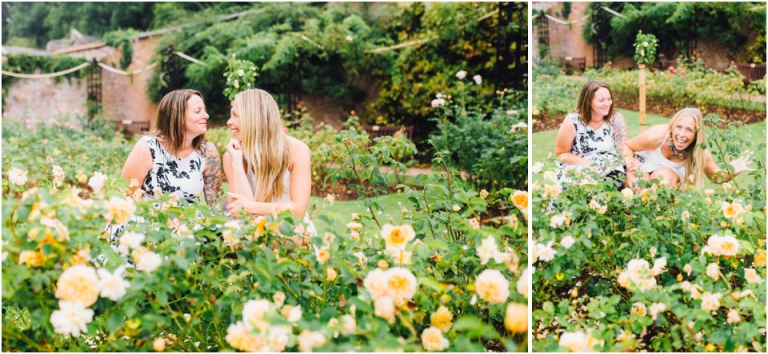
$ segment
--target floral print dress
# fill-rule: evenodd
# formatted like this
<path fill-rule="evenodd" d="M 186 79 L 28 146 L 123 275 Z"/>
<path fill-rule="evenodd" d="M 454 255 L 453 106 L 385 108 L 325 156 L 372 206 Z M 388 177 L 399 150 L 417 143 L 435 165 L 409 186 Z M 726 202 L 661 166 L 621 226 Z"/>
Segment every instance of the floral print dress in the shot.
<path fill-rule="evenodd" d="M 205 167 L 205 160 L 201 153 L 194 151 L 185 158 L 181 159 L 167 152 L 155 136 L 145 136 L 140 139 L 147 141 L 152 160 L 152 168 L 147 175 L 141 187 L 144 193 L 143 200 L 155 199 L 155 190 L 159 188 L 164 193 L 171 193 L 191 203 L 195 203 L 203 196 L 204 186 L 203 174 Z M 110 235 L 110 243 L 114 244 L 123 232 L 125 224 L 119 225 L 109 225 Z M 128 222 L 145 222 L 142 217 L 135 216 Z"/>
<path fill-rule="evenodd" d="M 603 176 L 614 175 L 623 175 L 625 172 L 625 168 L 621 159 L 620 155 L 616 150 L 612 126 L 613 120 L 607 121 L 599 128 L 595 129 L 588 125 L 584 124 L 578 113 L 569 113 L 565 119 L 571 121 L 575 128 L 576 132 L 576 136 L 571 146 L 570 153 L 594 162 L 598 167 L 598 173 Z M 570 170 L 582 170 L 584 167 L 576 165 L 562 165 L 562 167 L 557 173 L 557 182 L 561 184 L 565 183 L 568 184 L 573 183 L 573 179 L 568 172 Z"/>
<path fill-rule="evenodd" d="M 180 199 L 185 199 L 190 202 L 195 202 L 203 195 L 204 185 L 203 175 L 205 167 L 205 160 L 201 154 L 197 151 L 193 151 L 190 155 L 185 158 L 181 159 L 167 152 L 162 146 L 156 137 L 148 136 L 140 138 L 148 143 L 152 159 L 153 165 L 151 170 L 145 179 L 141 188 L 147 196 L 153 196 L 156 188 L 160 188 L 163 193 L 175 193 Z"/>

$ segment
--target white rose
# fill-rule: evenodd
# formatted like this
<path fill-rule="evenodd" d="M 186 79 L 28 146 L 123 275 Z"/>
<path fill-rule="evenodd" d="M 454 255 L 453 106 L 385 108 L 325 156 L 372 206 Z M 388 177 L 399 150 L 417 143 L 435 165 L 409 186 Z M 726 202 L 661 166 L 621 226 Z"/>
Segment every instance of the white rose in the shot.
<path fill-rule="evenodd" d="M 100 193 L 101 189 L 103 188 L 105 183 L 108 178 L 108 177 L 100 172 L 95 172 L 93 176 L 89 179 L 88 184 L 94 191 L 96 193 Z"/>
<path fill-rule="evenodd" d="M 559 214 L 552 216 L 550 220 L 550 226 L 553 228 L 557 228 L 563 225 L 566 219 L 567 219 L 564 215 L 560 214 Z"/>
<path fill-rule="evenodd" d="M 540 173 L 543 167 L 543 163 L 539 162 L 535 162 L 532 167 L 531 170 L 532 172 L 536 174 Z"/>
<path fill-rule="evenodd" d="M 150 273 L 157 269 L 157 268 L 161 266 L 162 262 L 161 256 L 151 251 L 143 251 L 138 253 L 139 254 L 138 259 L 135 259 L 136 263 L 136 269 L 144 272 Z M 136 251 L 133 253 L 136 254 Z"/>
<path fill-rule="evenodd" d="M 124 267 L 119 267 L 111 274 L 107 269 L 101 268 L 96 271 L 99 277 L 98 285 L 100 289 L 100 297 L 107 298 L 113 301 L 117 301 L 127 293 L 127 290 L 130 286 L 130 282 L 124 280 L 122 276 L 124 271 Z"/>
<path fill-rule="evenodd" d="M 651 275 L 654 276 L 661 275 L 659 274 L 663 273 L 667 265 L 667 258 L 663 257 L 656 260 L 655 261 L 652 269 L 651 270 Z"/>
<path fill-rule="evenodd" d="M 482 77 L 479 75 L 475 75 L 474 77 L 473 75 L 473 80 L 475 81 L 477 85 L 480 85 L 482 82 Z"/>
<path fill-rule="evenodd" d="M 554 259 L 557 253 L 552 247 L 553 242 L 551 241 L 546 245 L 540 243 L 536 244 L 536 252 L 538 260 L 548 262 Z"/>
<path fill-rule="evenodd" d="M 461 80 L 466 77 L 467 73 L 466 71 L 462 70 L 460 70 L 460 71 L 456 73 L 456 77 L 460 80 Z"/>
<path fill-rule="evenodd" d="M 516 291 L 520 294 L 527 298 L 528 298 L 528 295 L 530 287 L 530 268 L 526 268 L 518 280 L 516 284 Z"/>
<path fill-rule="evenodd" d="M 53 327 L 55 333 L 67 335 L 71 335 L 75 337 L 79 337 L 80 333 L 88 333 L 87 324 L 93 321 L 94 311 L 86 307 L 86 305 L 80 302 L 59 301 L 59 305 L 60 309 L 53 312 L 50 317 L 50 321 Z"/>
<path fill-rule="evenodd" d="M 483 240 L 476 250 L 477 254 L 481 261 L 481 264 L 484 265 L 491 259 L 498 250 L 498 246 L 497 246 L 495 238 L 493 236 L 489 236 Z"/>
<path fill-rule="evenodd" d="M 575 241 L 575 239 L 571 236 L 570 235 L 563 238 L 560 243 L 565 249 L 569 249 L 570 248 L 574 245 Z"/>
<path fill-rule="evenodd" d="M 720 298 L 723 296 L 719 293 L 711 294 L 705 293 L 701 295 L 701 309 L 708 311 L 713 311 L 717 310 L 720 306 Z"/>
<path fill-rule="evenodd" d="M 710 263 L 706 268 L 706 275 L 710 277 L 715 280 L 719 280 L 720 271 L 719 266 L 715 263 Z"/>
<path fill-rule="evenodd" d="M 756 272 L 755 269 L 749 268 L 745 268 L 744 270 L 744 274 L 745 278 L 749 284 L 755 284 L 760 283 L 763 281 L 760 277 Z"/>
<path fill-rule="evenodd" d="M 509 289 L 509 282 L 500 271 L 493 269 L 486 269 L 477 276 L 475 284 L 475 291 L 479 297 L 493 304 L 505 303 L 510 294 Z"/>
<path fill-rule="evenodd" d="M 449 346 L 449 341 L 443 336 L 442 332 L 437 328 L 433 327 L 429 327 L 422 332 L 421 339 L 423 347 L 428 351 L 441 351 L 447 349 Z"/>
<path fill-rule="evenodd" d="M 663 313 L 666 309 L 666 305 L 662 303 L 655 303 L 651 305 L 650 309 L 650 313 L 653 320 L 656 320 L 659 313 Z"/>
<path fill-rule="evenodd" d="M 558 345 L 568 348 L 572 352 L 584 352 L 588 350 L 587 345 L 588 338 L 586 334 L 582 332 L 565 332 L 560 336 Z"/>
<path fill-rule="evenodd" d="M 9 172 L 9 181 L 14 184 L 22 186 L 26 184 L 28 171 L 22 170 L 15 167 L 13 167 Z"/>

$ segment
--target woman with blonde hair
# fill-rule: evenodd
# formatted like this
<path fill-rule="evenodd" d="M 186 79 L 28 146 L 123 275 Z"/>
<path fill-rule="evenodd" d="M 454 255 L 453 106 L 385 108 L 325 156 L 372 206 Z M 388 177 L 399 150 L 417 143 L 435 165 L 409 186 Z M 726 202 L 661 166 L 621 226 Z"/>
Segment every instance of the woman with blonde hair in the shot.
<path fill-rule="evenodd" d="M 715 183 L 723 183 L 733 178 L 744 171 L 753 171 L 748 166 L 752 152 L 748 150 L 740 157 L 730 163 L 734 171 L 726 171 L 719 168 L 715 163 L 710 150 L 705 149 L 706 138 L 701 111 L 695 108 L 684 108 L 676 113 L 668 124 L 662 124 L 654 126 L 626 142 L 623 148 L 627 170 L 627 186 L 634 189 L 638 180 L 664 179 L 671 186 L 675 186 L 679 183 L 681 187 L 692 186 L 699 188 L 703 186 L 705 175 Z"/>
<path fill-rule="evenodd" d="M 613 182 L 617 188 L 623 185 L 625 172 L 619 152 L 628 137 L 624 116 L 614 109 L 612 94 L 607 84 L 597 80 L 586 82 L 581 91 L 576 109 L 567 114 L 557 134 L 555 152 L 557 156 L 562 159 L 565 166 L 557 174 L 558 183 L 572 183 L 571 177 L 567 175 L 567 170 L 577 170 L 588 168 Z"/>
<path fill-rule="evenodd" d="M 233 134 L 223 158 L 224 169 L 230 189 L 227 210 L 235 216 L 242 210 L 254 215 L 267 215 L 276 210 L 291 210 L 296 217 L 303 219 L 307 232 L 313 236 L 317 233 L 307 214 L 311 188 L 310 150 L 306 144 L 286 134 L 277 104 L 270 94 L 260 89 L 250 89 L 237 94 L 232 102 L 231 117 L 227 123 Z M 304 240 L 293 240 L 300 245 Z"/>

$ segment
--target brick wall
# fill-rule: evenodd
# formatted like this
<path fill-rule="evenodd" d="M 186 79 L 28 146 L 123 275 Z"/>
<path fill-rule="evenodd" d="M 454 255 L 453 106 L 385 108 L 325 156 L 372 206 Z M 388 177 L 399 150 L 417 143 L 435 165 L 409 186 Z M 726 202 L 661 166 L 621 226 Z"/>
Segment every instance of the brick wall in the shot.
<path fill-rule="evenodd" d="M 21 79 L 12 85 L 9 89 L 3 116 L 3 121 L 25 121 L 33 125 L 40 123 L 51 123 L 55 120 L 61 123 L 70 124 L 80 128 L 86 111 L 86 81 L 79 79 L 61 79 L 58 83 L 52 78 L 46 79 Z"/>

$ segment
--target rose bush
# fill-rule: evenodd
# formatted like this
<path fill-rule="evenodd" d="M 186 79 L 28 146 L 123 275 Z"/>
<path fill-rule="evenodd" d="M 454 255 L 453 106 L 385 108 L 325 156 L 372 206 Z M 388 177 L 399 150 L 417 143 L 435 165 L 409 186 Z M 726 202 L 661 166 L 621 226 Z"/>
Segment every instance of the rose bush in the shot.
<path fill-rule="evenodd" d="M 312 237 L 308 248 L 292 247 L 292 237 L 307 237 L 294 231 L 301 221 L 288 211 L 260 217 L 241 215 L 236 221 L 203 204 L 187 204 L 170 195 L 150 201 L 130 199 L 126 181 L 116 178 L 132 143 L 114 135 L 91 144 L 87 131 L 70 139 L 57 138 L 55 149 L 72 157 L 46 162 L 34 144 L 11 150 L 4 142 L 3 211 L 3 346 L 20 350 L 127 351 L 215 351 L 222 350 L 317 351 L 431 350 L 476 351 L 488 349 L 513 351 L 526 350 L 527 306 L 527 193 L 505 190 L 491 194 L 472 191 L 449 173 L 420 176 L 425 188 L 417 190 L 402 185 L 403 207 L 400 220 L 378 220 L 379 205 L 369 200 L 391 183 L 381 171 L 382 164 L 405 170 L 404 164 L 392 158 L 393 137 L 378 138 L 374 143 L 354 130 L 343 130 L 333 137 L 331 155 L 340 170 L 328 178 L 350 180 L 368 206 L 331 232 Z M 56 127 L 13 132 L 19 142 L 55 141 Z M 108 243 L 109 228 L 126 223 L 125 231 L 113 246 Z M 135 216 L 143 217 L 143 222 L 127 222 Z M 99 165 L 82 157 L 100 159 Z M 81 169 L 86 178 L 76 177 Z"/>
<path fill-rule="evenodd" d="M 534 295 L 533 330 L 535 351 L 554 351 L 566 349 L 573 351 L 765 351 L 766 337 L 765 234 L 766 230 L 765 177 L 765 162 L 758 158 L 754 172 L 712 189 L 694 189 L 684 192 L 668 187 L 661 181 L 642 182 L 639 194 L 629 189 L 617 191 L 590 172 L 582 184 L 564 188 L 555 182 L 553 160 L 539 170 L 545 176 L 532 186 L 534 246 L 532 250 Z M 713 155 L 731 158 L 743 151 L 745 143 L 728 135 L 729 130 L 712 130 L 708 135 Z M 757 149 L 764 153 L 764 144 Z"/>

